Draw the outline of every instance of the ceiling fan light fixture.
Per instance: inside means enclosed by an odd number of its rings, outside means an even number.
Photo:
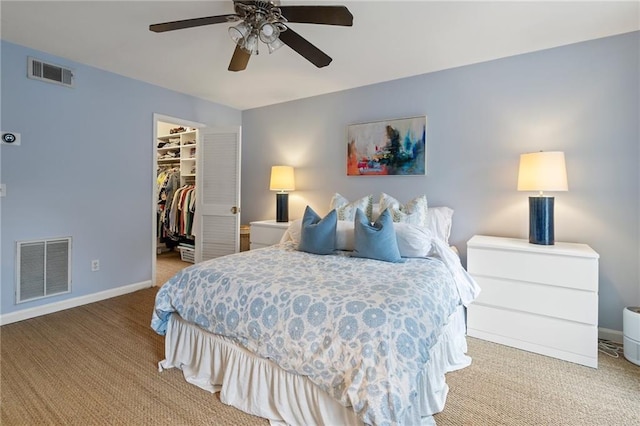
[[[269,22],[265,22],[260,26],[259,31],[259,37],[262,42],[266,44],[272,43],[278,39],[280,32],[277,26]]]
[[[245,22],[241,22],[239,25],[233,26],[228,29],[228,32],[232,40],[238,45],[242,47],[245,43],[246,38],[251,32],[252,28]]]
[[[281,47],[285,45],[284,44],[279,38],[276,38],[273,42],[269,43],[267,43],[268,50],[270,54],[272,53]]]
[[[250,54],[258,54],[258,37],[255,32],[256,31],[252,31],[244,40],[244,44],[239,46],[242,48],[247,52]]]

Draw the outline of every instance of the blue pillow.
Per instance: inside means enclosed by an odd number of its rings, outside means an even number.
[[[304,213],[301,226],[301,232],[300,241],[298,246],[298,250],[321,255],[334,253],[336,245],[337,213],[335,209],[330,212],[323,219],[318,215],[307,205]]]
[[[390,262],[403,262],[398,247],[393,221],[393,218],[389,210],[385,209],[372,226],[365,213],[359,208],[356,212],[354,224],[354,251],[352,255],[356,257],[367,258]]]

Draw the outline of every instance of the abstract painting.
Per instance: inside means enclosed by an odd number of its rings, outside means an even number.
[[[426,116],[390,120],[348,125],[347,154],[347,176],[375,175],[426,175],[426,130],[427,120]]]

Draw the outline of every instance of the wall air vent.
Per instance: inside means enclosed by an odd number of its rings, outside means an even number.
[[[73,70],[71,69],[39,60],[32,57],[28,57],[28,71],[27,75],[29,78],[62,85],[69,87],[74,87],[74,77]]]
[[[16,269],[17,273],[16,303],[28,301],[70,292],[71,276],[71,237],[60,238],[35,241],[17,241]]]

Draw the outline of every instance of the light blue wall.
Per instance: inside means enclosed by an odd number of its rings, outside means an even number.
[[[431,205],[448,205],[455,209],[452,241],[466,256],[465,241],[475,233],[527,237],[527,195],[515,190],[519,153],[540,150],[562,150],[566,152],[570,191],[556,194],[556,240],[587,243],[600,253],[600,327],[621,330],[621,310],[626,305],[640,305],[640,226],[639,33],[632,33],[282,104],[241,112],[2,41],[1,126],[22,133],[22,147],[0,147],[0,181],[7,184],[7,197],[0,199],[1,264],[0,307],[2,314],[151,279],[151,259],[152,117],[154,112],[213,125],[243,125],[242,194],[242,222],[275,217],[275,195],[268,191],[269,167],[275,164],[295,165],[298,190],[291,194],[291,217],[299,217],[307,203],[320,212],[327,212],[330,196],[337,191],[350,198],[384,191],[404,201],[426,192]],[[345,177],[346,131],[347,124],[427,114],[427,177]],[[73,235],[73,294],[14,306],[15,241]],[[77,69],[75,90],[26,79],[26,57],[30,55]],[[101,259],[101,271],[90,273],[90,259]]]
[[[307,203],[319,212],[326,212],[332,194],[337,191],[351,199],[372,193],[386,192],[404,201],[426,192],[431,205],[447,205],[455,209],[452,241],[466,257],[466,241],[474,234],[528,237],[528,194],[515,191],[520,153],[542,150],[565,151],[570,190],[556,194],[556,240],[586,243],[600,253],[600,327],[622,331],[622,307],[640,304],[640,207],[639,64],[640,36],[638,32],[389,82],[243,112],[242,221],[275,218],[275,197],[268,189],[270,165],[283,164],[296,166],[297,190],[290,195],[290,218],[300,217]],[[427,175],[423,177],[346,177],[346,128],[347,124],[427,114]],[[392,53],[384,60],[394,60]]]
[[[22,47],[3,41],[1,45],[1,128],[22,133],[22,146],[1,146],[1,181],[7,185],[7,196],[1,199],[1,314],[7,313],[151,280],[152,250],[153,157],[155,153],[153,139],[153,112],[212,125],[241,125],[240,111]],[[14,302],[16,241],[63,236],[73,236],[72,293],[16,306]],[[28,79],[26,75],[27,55],[75,69],[75,89]],[[90,272],[91,259],[100,259],[100,272]]]

